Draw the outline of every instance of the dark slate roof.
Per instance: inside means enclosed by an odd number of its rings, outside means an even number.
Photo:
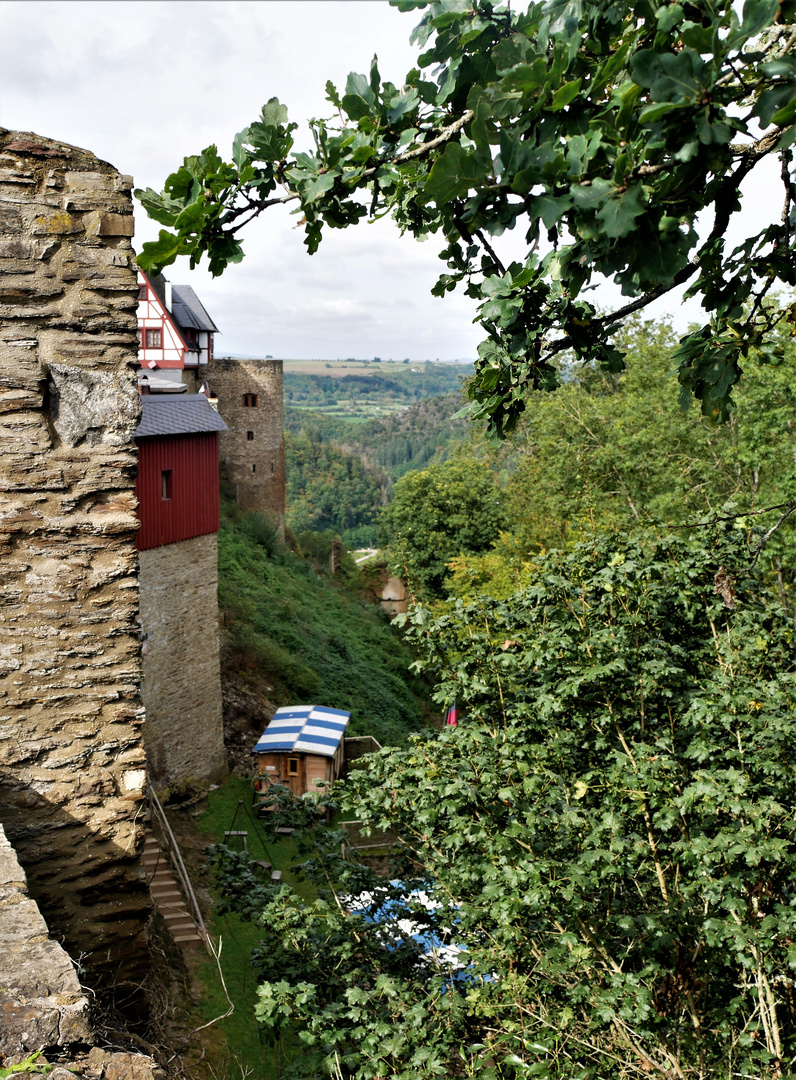
[[[187,394],[179,396],[157,396],[143,395],[142,400],[142,416],[140,424],[134,433],[135,438],[224,431],[228,428],[204,394]]]
[[[172,284],[172,303],[171,314],[178,327],[187,327],[202,331],[219,332],[216,326],[190,286]],[[161,274],[148,279],[164,307],[166,294],[166,278]]]
[[[218,329],[208,314],[191,287],[182,285],[172,285],[172,314],[178,326],[183,327],[190,327],[201,331],[218,332]]]

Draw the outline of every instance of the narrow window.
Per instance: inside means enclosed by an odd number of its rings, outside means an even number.
[[[295,758],[289,758],[288,761],[288,773],[291,775],[298,775],[299,769],[299,760]]]
[[[253,441],[254,439],[254,432],[252,431],[247,431],[247,441]]]
[[[252,471],[253,473],[256,472],[256,464],[253,464],[252,467]]]
[[[161,471],[161,500],[171,500],[172,496],[172,470]]]
[[[138,334],[138,344],[140,350],[144,347],[144,331],[139,328],[137,332]]]
[[[271,467],[270,465],[271,473],[272,474],[273,474],[275,470],[275,467],[273,462],[271,462]]]
[[[146,329],[146,348],[162,348],[162,331],[159,329]]]
[[[138,299],[142,301],[147,300],[148,295],[147,284],[140,284],[139,286]]]
[[[257,407],[257,395],[252,393],[248,393],[243,395],[243,401],[244,407]]]

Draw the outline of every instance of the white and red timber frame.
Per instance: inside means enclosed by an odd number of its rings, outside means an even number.
[[[149,370],[197,368],[212,360],[213,346],[213,333],[205,331],[192,331],[195,336],[195,342],[186,341],[186,332],[178,327],[170,311],[153,286],[146,274],[138,270],[139,294],[138,303],[139,365]]]

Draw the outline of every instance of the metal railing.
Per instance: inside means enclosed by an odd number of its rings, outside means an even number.
[[[148,784],[147,788],[153,823],[157,822],[166,846],[166,852],[171,868],[178,880],[184,897],[191,910],[190,913],[206,949],[211,956],[215,955],[209,935],[204,924],[198,902],[176,840],[162,806],[152,786]]]

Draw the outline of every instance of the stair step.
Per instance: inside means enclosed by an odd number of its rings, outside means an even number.
[[[193,921],[185,917],[179,918],[166,919],[167,926],[171,934],[186,932],[197,932]]]
[[[196,924],[189,914],[182,894],[176,884],[168,858],[152,833],[148,832],[145,836],[142,863],[147,874],[149,889],[155,908],[162,917],[173,940],[179,945],[187,947],[201,945],[203,940],[196,928]]]

